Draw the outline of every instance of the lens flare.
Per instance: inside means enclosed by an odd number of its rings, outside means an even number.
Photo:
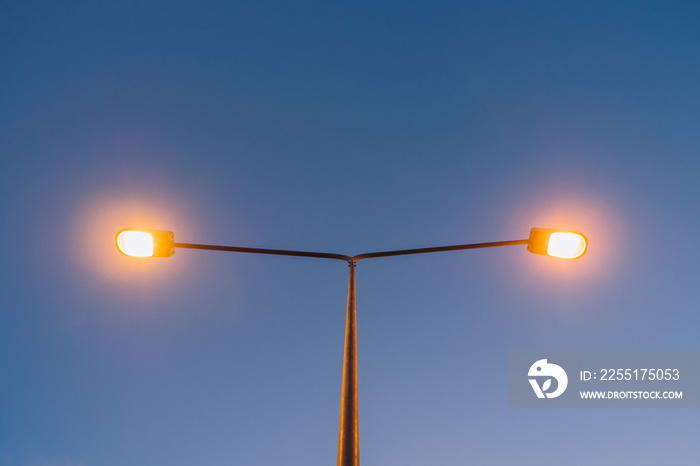
[[[151,257],[154,253],[154,243],[153,236],[149,233],[140,231],[126,230],[119,233],[117,237],[117,246],[121,252],[127,255],[135,257]]]
[[[584,237],[580,234],[569,232],[555,232],[550,235],[548,246],[547,254],[554,257],[568,259],[574,259],[583,255],[587,247],[587,243]]]

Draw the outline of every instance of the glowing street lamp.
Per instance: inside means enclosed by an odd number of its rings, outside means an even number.
[[[173,232],[161,230],[127,229],[119,231],[116,238],[117,248],[126,255],[137,257],[169,257],[178,248],[308,257],[341,260],[347,262],[350,268],[348,292],[341,400],[337,466],[359,466],[358,394],[357,385],[357,352],[355,270],[357,261],[374,258],[427,253],[520,245],[527,245],[528,251],[558,258],[571,259],[579,258],[585,254],[588,244],[587,238],[579,232],[539,228],[532,228],[528,239],[507,241],[388,251],[375,252],[349,256],[340,254],[286,250],[221,246],[175,242]]]
[[[173,255],[175,251],[174,240],[174,233],[169,231],[159,230],[133,229],[124,229],[117,233],[116,240],[118,249],[126,255],[134,257],[167,257]]]
[[[547,255],[558,258],[567,259],[574,259],[579,258],[584,255],[587,249],[588,241],[584,234],[578,232],[539,228],[532,228],[530,234],[528,241],[528,251],[533,253]]]

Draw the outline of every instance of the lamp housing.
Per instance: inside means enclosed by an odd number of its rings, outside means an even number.
[[[586,236],[579,232],[565,230],[538,228],[531,228],[527,246],[528,251],[532,253],[546,255],[559,258],[568,259],[574,259],[582,257],[587,252],[588,242]]]
[[[123,254],[134,257],[169,257],[175,253],[174,233],[172,231],[145,229],[123,229],[118,232],[116,236],[117,247]]]

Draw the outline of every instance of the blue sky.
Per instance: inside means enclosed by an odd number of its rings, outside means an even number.
[[[697,464],[699,419],[695,410],[519,410],[507,408],[507,352],[517,350],[698,350],[698,186],[700,142],[700,7],[694,2],[217,2],[26,2],[6,3],[0,22],[0,207],[3,217],[0,252],[0,466],[76,466],[334,464],[336,451],[348,267],[337,261],[182,251],[167,260],[126,259],[114,247],[114,233],[127,226],[174,230],[178,241],[358,254],[371,251],[526,238],[532,226],[578,229],[589,235],[590,251],[582,260],[562,263],[515,248],[449,253],[361,262],[357,269],[361,460],[363,465],[564,464]]]

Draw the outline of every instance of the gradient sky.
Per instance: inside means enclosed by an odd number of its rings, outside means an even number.
[[[118,254],[113,235],[124,226],[174,230],[178,241],[358,254],[371,251],[526,238],[532,226],[578,229],[589,235],[590,251],[582,260],[565,262],[530,254],[520,247],[391,258],[359,263],[357,273],[361,464],[366,465],[698,464],[700,419],[694,409],[508,409],[507,404],[507,353],[516,350],[699,350],[700,300],[698,293],[700,212],[700,7],[697,2],[605,1],[573,2],[460,1],[258,2],[190,1],[4,1],[0,21],[0,263],[0,466],[329,465],[336,459],[348,266],[335,261],[180,250],[170,259],[136,260]]]

